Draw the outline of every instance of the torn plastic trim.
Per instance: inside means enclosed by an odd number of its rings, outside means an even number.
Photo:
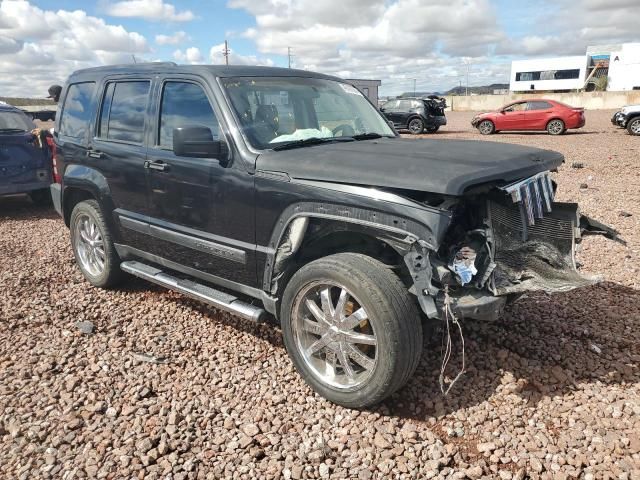
[[[309,217],[304,216],[302,217],[297,217],[290,222],[282,240],[276,251],[274,261],[274,271],[279,273],[282,272],[284,265],[289,258],[296,253],[301,245],[309,223]]]
[[[410,251],[403,258],[412,278],[413,284],[409,291],[415,295],[422,310],[428,318],[440,318],[440,313],[437,307],[434,299],[441,290],[432,284],[432,267],[430,259],[431,250],[428,244],[422,240],[418,240],[412,244]]]

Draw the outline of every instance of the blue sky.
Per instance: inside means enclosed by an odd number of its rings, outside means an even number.
[[[511,60],[531,57],[583,54],[588,45],[640,40],[637,23],[640,0],[541,0],[533,2],[506,0],[260,0],[99,0],[94,2],[77,0],[0,0],[0,95],[35,95],[51,83],[61,83],[72,70],[89,66],[133,61],[172,60],[182,63],[223,63],[222,44],[226,38],[232,51],[231,63],[287,66],[286,48],[292,46],[294,67],[354,78],[375,78],[383,81],[381,94],[390,95],[412,90],[414,78],[420,91],[443,91],[466,81],[466,71],[469,64],[469,84],[473,86],[508,81]]]

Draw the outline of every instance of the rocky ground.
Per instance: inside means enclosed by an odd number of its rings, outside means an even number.
[[[596,286],[554,296],[532,295],[511,306],[502,321],[491,323],[465,322],[467,372],[445,399],[439,391],[438,377],[441,354],[441,332],[435,327],[425,339],[422,362],[410,383],[382,405],[361,412],[334,406],[313,393],[291,368],[278,328],[246,322],[135,279],[120,289],[105,292],[88,286],[74,265],[66,228],[52,211],[34,207],[23,197],[0,198],[0,478],[248,478],[529,478],[640,479],[640,262],[638,256],[640,232],[640,140],[612,127],[608,122],[611,112],[587,112],[587,128],[558,138],[540,134],[500,134],[489,139],[554,148],[566,154],[567,162],[557,175],[560,199],[581,202],[583,211],[618,228],[628,242],[627,247],[599,238],[586,238],[580,258],[587,273],[603,275],[606,281]],[[443,132],[417,140],[469,138],[486,140],[469,127],[470,113],[452,113]],[[458,348],[449,373],[462,365]],[[571,168],[573,161],[582,163],[583,168]]]

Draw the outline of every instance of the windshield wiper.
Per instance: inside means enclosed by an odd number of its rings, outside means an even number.
[[[361,140],[376,139],[384,137],[381,134],[373,132],[369,132],[367,133],[363,133],[350,136],[355,140]]]
[[[351,137],[327,137],[325,138],[315,137],[305,139],[297,140],[288,142],[281,145],[274,146],[272,149],[276,151],[307,146],[312,145],[316,145],[325,143],[340,142],[347,141],[347,142],[355,140]]]
[[[20,128],[0,128],[0,132],[24,132],[27,130]]]

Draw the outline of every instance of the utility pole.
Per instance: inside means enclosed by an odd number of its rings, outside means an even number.
[[[416,80],[414,77],[413,82],[413,96],[416,97]]]
[[[466,96],[470,95],[469,94],[469,79],[470,63],[467,63],[466,66],[467,66],[466,83]]]
[[[136,58],[134,54],[132,54],[133,63],[136,64],[137,62]]]
[[[291,62],[292,56],[291,51],[291,47],[287,47],[288,63],[288,68],[291,69]]]
[[[225,39],[224,46],[222,53],[225,58],[225,64],[228,65],[229,65],[229,59],[230,51],[228,47],[228,41],[226,40]]]

